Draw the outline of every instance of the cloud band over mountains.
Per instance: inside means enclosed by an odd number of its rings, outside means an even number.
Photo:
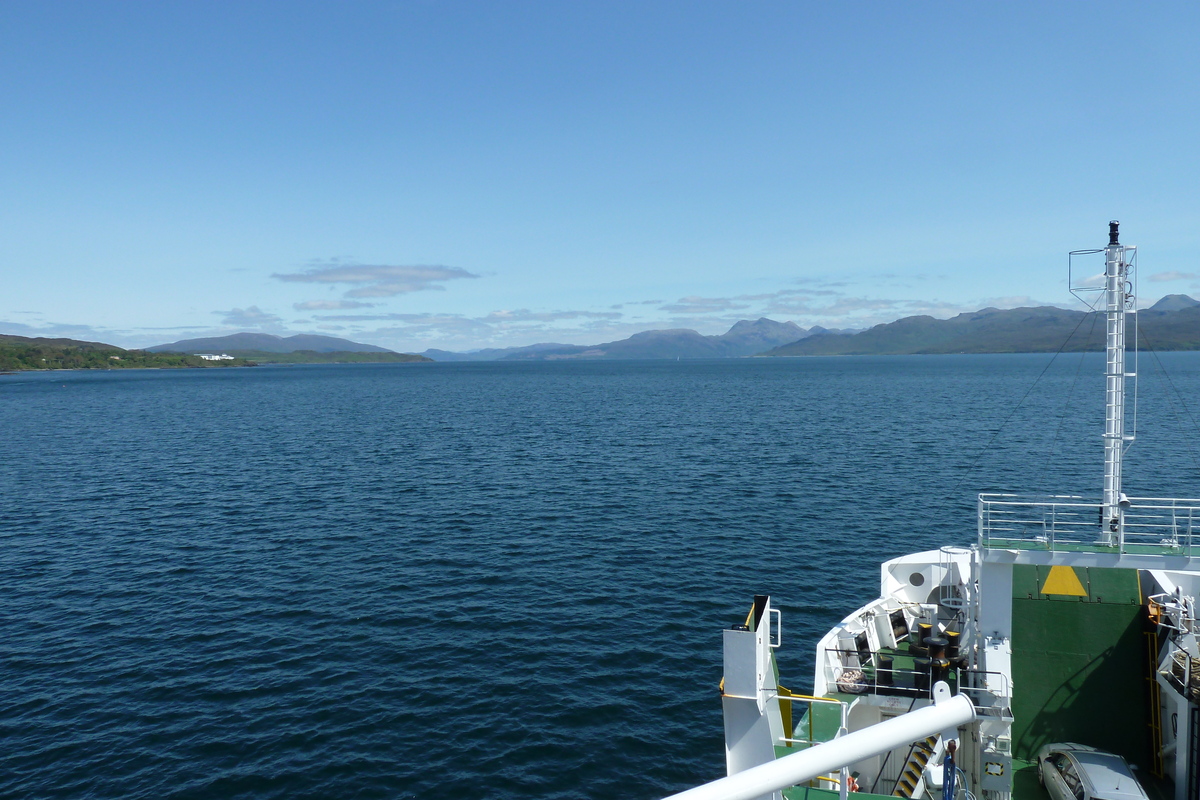
[[[319,300],[294,303],[293,308],[299,311],[318,311],[343,310],[372,307],[376,304],[366,302],[346,300]]]
[[[382,298],[429,290],[445,290],[443,283],[451,280],[480,277],[462,268],[437,265],[387,265],[327,264],[296,273],[276,273],[271,276],[281,281],[333,285],[348,285],[352,287],[343,295],[348,298]]]

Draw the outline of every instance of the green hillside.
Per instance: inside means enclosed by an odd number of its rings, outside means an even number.
[[[170,353],[151,353],[140,350],[127,350],[108,344],[67,339],[33,338],[0,334],[0,370],[95,369],[211,367],[247,366],[251,363],[242,358],[222,361],[206,361],[194,355]]]
[[[282,353],[252,350],[215,351],[234,356],[233,360],[208,361],[193,354],[169,352],[151,352],[143,350],[126,350],[109,344],[69,339],[33,338],[0,333],[0,371],[56,369],[94,369],[215,367],[248,366],[260,363],[295,364],[320,363],[387,363],[432,362],[428,357],[387,351],[371,352],[317,352],[310,350]]]

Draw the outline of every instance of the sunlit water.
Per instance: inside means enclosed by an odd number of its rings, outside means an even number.
[[[877,592],[882,558],[974,539],[974,494],[979,490],[1098,491],[1101,471],[1102,359],[1019,355],[605,363],[362,365],[181,371],[61,372],[0,377],[0,795],[26,797],[651,798],[723,775],[720,629],[743,618],[754,593],[770,593],[783,611],[782,681],[801,690],[810,684],[815,638]],[[1139,434],[1125,470],[1129,493],[1200,494],[1194,404],[1200,388],[1200,353],[1162,355],[1171,383],[1143,355]]]

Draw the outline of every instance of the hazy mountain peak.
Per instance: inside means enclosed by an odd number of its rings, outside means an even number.
[[[250,332],[242,332],[226,336],[191,339],[145,348],[148,352],[166,352],[255,351],[275,353],[289,353],[304,350],[319,352],[393,352],[388,349],[372,345],[359,343],[336,337],[312,334],[298,334],[286,337],[266,333]]]
[[[723,335],[739,334],[755,330],[795,332],[798,337],[804,334],[805,330],[791,321],[779,322],[763,317],[754,321],[746,320],[739,320]]]
[[[1200,302],[1185,294],[1169,294],[1160,299],[1147,310],[1153,311],[1166,312],[1177,311],[1197,306],[1200,306]]]
[[[697,331],[690,329],[658,329],[636,333],[630,336],[628,340],[654,339],[663,338],[702,337]]]

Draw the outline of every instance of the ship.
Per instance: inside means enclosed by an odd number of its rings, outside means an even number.
[[[725,737],[726,777],[673,795],[671,800],[895,800],[1059,800],[1118,800],[1127,796],[1161,800],[1200,800],[1200,499],[1127,496],[1122,490],[1122,460],[1136,433],[1126,414],[1126,391],[1136,371],[1127,368],[1127,316],[1131,316],[1136,354],[1136,247],[1120,243],[1119,223],[1113,221],[1105,248],[1072,251],[1069,258],[1103,257],[1104,273],[1089,284],[1071,277],[1072,291],[1106,319],[1103,490],[1099,496],[978,494],[973,546],[952,545],[883,562],[879,597],[850,613],[817,642],[812,694],[802,695],[780,686],[777,656],[782,647],[782,613],[767,595],[755,596],[748,614],[723,631],[723,676],[720,685]],[[1117,778],[1108,790],[1080,782],[1057,783],[1058,796],[1041,770],[1068,766],[1065,755],[1053,763],[1047,752],[1066,749],[1131,767],[1124,787]]]

